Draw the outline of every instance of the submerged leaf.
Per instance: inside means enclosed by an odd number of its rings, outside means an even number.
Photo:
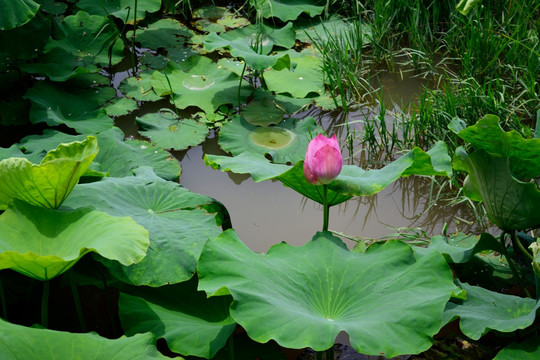
[[[66,198],[93,161],[98,152],[97,139],[90,135],[85,141],[59,145],[56,149],[48,152],[39,165],[32,163],[24,158],[10,158],[0,161],[0,209],[5,209],[10,201],[15,198],[25,201],[30,204],[47,208],[58,208]]]
[[[207,244],[198,265],[199,287],[211,295],[219,295],[228,290],[235,301],[231,306],[231,315],[247,332],[252,339],[263,343],[273,339],[284,347],[295,348],[311,347],[318,351],[332,347],[338,332],[347,331],[351,344],[358,352],[391,357],[402,354],[418,353],[432,346],[430,338],[438,331],[444,307],[455,287],[450,269],[440,254],[432,253],[416,263],[410,246],[400,242],[392,242],[379,246],[373,246],[364,254],[349,252],[342,242],[329,233],[319,233],[303,247],[294,247],[284,243],[275,245],[265,254],[254,253],[243,244],[231,229]]]
[[[126,266],[136,263],[142,260],[146,253],[149,243],[147,231],[132,219],[127,217],[120,218],[110,216],[105,213],[87,208],[82,208],[74,210],[60,209],[51,210],[33,206],[16,199],[0,217],[0,269],[11,269],[38,280],[49,280],[66,271],[88,252],[96,252],[105,258],[119,262]]]

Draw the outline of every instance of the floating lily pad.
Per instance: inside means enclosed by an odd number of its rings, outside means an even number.
[[[293,66],[296,65],[293,70],[285,69],[278,70],[272,69],[265,71],[263,75],[269,90],[278,93],[288,93],[295,97],[302,98],[306,97],[309,93],[316,93],[320,95],[324,92],[323,74],[321,70],[321,65],[320,60],[312,56],[302,56],[302,57],[294,59]]]
[[[83,334],[40,329],[11,324],[0,318],[0,336],[3,340],[0,344],[0,357],[6,359],[73,359],[83,355],[85,360],[118,359],[140,360],[157,359],[167,360],[171,358],[163,356],[157,349],[155,337],[151,333],[138,334],[128,338],[124,336],[114,340],[104,338],[94,333],[87,333]]]
[[[40,54],[36,62],[21,64],[20,67],[23,71],[34,74],[39,74],[47,76],[50,80],[62,82],[84,74],[93,73],[99,71],[98,67],[91,63],[86,62],[81,58],[60,48],[54,48],[43,54]]]
[[[221,32],[225,31],[229,28],[234,28],[250,25],[250,21],[245,18],[237,16],[232,13],[225,7],[211,6],[200,8],[193,12],[194,25],[198,30],[210,32]]]
[[[0,59],[4,58],[18,61],[26,59],[31,59],[35,57],[37,52],[42,51],[50,36],[51,20],[45,16],[39,14],[35,16],[30,21],[23,25],[10,30],[4,30],[0,31],[0,44],[2,44],[0,51]],[[0,5],[2,11],[1,18],[6,10],[5,5]],[[8,4],[16,4],[17,1],[8,0]]]
[[[257,53],[266,55],[270,53],[274,46],[279,46],[288,49],[292,48],[295,44],[295,38],[296,38],[292,23],[288,23],[282,28],[277,28],[262,24],[260,26],[256,25],[252,25],[229,31],[220,35],[221,38],[229,41],[242,40],[251,46]]]
[[[223,347],[237,325],[229,314],[229,309],[232,299],[227,296],[207,299],[205,292],[196,292],[196,282],[190,282],[153,289],[148,288],[126,289],[121,290],[129,291],[132,295],[121,292],[119,300],[119,314],[123,329],[127,336],[151,331],[157,338],[164,338],[170,350],[177,353],[202,357],[210,359]]]
[[[266,97],[259,100],[255,100],[249,103],[248,105],[241,109],[241,114],[244,119],[249,123],[256,126],[266,126],[278,124],[282,121],[284,115],[284,111],[273,102],[271,98]]]
[[[433,253],[416,262],[408,245],[400,242],[392,242],[379,246],[373,246],[364,254],[350,252],[340,240],[329,233],[319,233],[303,247],[295,247],[282,243],[271,247],[267,254],[257,254],[248,249],[230,229],[206,245],[198,265],[199,287],[211,296],[230,293],[234,300],[230,310],[232,316],[247,332],[252,339],[262,343],[273,339],[282,346],[290,348],[310,347],[319,351],[332,347],[339,331],[347,331],[352,346],[360,353],[391,357],[402,354],[418,353],[432,346],[430,338],[439,330],[444,307],[455,287],[450,269],[440,254]]]
[[[109,16],[113,16],[128,24],[134,24],[134,13],[136,8],[136,15],[135,15],[137,22],[145,18],[147,13],[153,13],[158,11],[161,6],[161,0],[137,0],[136,7],[133,0],[101,0],[97,1],[93,0],[79,0],[77,3],[77,7],[93,15]]]
[[[34,123],[46,122],[49,125],[53,126],[64,124],[80,133],[94,133],[106,130],[113,126],[113,120],[107,116],[106,111],[101,108],[102,102],[100,102],[96,95],[99,90],[95,89],[83,89],[68,91],[46,82],[38,82],[32,88],[28,90],[24,98],[31,100],[32,104],[30,111],[30,120]]]
[[[479,236],[458,233],[458,234],[448,237],[440,235],[440,236],[431,237],[428,249],[435,250],[448,257],[450,262],[457,263],[466,263],[476,254],[485,250],[492,250],[501,253],[502,251],[500,243],[492,235],[487,233],[483,233]]]
[[[119,116],[126,115],[138,108],[137,102],[132,99],[121,97],[123,98],[116,98],[112,100],[110,104],[105,107],[105,110],[108,116],[112,116],[116,117]]]
[[[248,123],[238,116],[234,116],[232,120],[221,128],[219,135],[219,143],[223,150],[231,153],[236,156],[244,152],[253,152],[258,154],[271,156],[274,162],[281,163],[291,162],[294,163],[304,158],[311,136],[315,136],[322,132],[312,117],[307,118],[301,121],[297,119],[287,119],[275,126],[269,127],[259,127]]]
[[[119,90],[126,96],[134,99],[140,101],[157,101],[162,99],[159,95],[155,93],[152,87],[152,71],[141,71],[138,75],[124,79],[120,85]]]
[[[495,330],[503,332],[510,332],[520,329],[524,329],[533,323],[535,319],[537,310],[540,306],[540,303],[530,298],[523,298],[511,295],[501,294],[476,286],[471,286],[465,283],[458,283],[467,292],[467,299],[462,301],[449,302],[444,313],[444,324],[456,318],[460,317],[460,328],[466,336],[472,339],[477,340],[490,330]]]
[[[211,33],[206,38],[204,44],[205,50],[212,51],[219,48],[227,48],[232,56],[242,58],[251,68],[262,71],[275,65],[280,60],[287,60],[289,55],[266,55],[256,51],[255,47],[244,39],[243,38],[231,40],[229,40],[215,33]]]
[[[197,208],[213,202],[211,198],[191,192],[175,183],[166,181],[156,176],[149,167],[136,170],[136,175],[123,178],[106,178],[98,182],[77,185],[65,205],[75,207],[91,204],[95,208],[114,216],[130,216],[150,232],[150,250],[144,260],[137,264],[127,267],[112,261],[103,261],[116,277],[128,283],[139,285],[159,286],[181,282],[191,278],[195,270],[198,259],[204,245],[208,239],[217,236],[221,231],[216,222],[215,216]]]
[[[173,19],[161,19],[141,29],[137,29],[136,34],[135,41],[139,42],[143,48],[157,50],[161,48],[169,48],[183,46],[186,39],[191,37],[194,33],[178,21]],[[133,31],[129,31],[126,35],[127,39],[131,39],[133,35]]]
[[[0,14],[0,30],[9,30],[23,25],[30,21],[36,14],[40,5],[32,0],[19,0],[15,1],[11,0],[0,0],[0,8],[3,10]]]
[[[47,208],[58,208],[66,198],[98,153],[97,141],[95,137],[89,136],[85,141],[59,145],[55,150],[48,152],[39,165],[32,163],[24,158],[10,158],[0,161],[0,209],[5,209],[11,200],[15,198],[23,200],[30,204]]]
[[[136,119],[138,125],[140,129],[139,131],[142,135],[147,137],[155,144],[165,149],[183,150],[199,144],[205,140],[209,130],[207,126],[192,119],[178,119],[176,114],[168,112],[160,112],[158,113],[150,113]]]
[[[273,95],[271,92],[260,89],[262,88],[257,88],[253,95],[253,99],[261,101],[266,99],[272,101],[273,104],[287,114],[292,114],[299,111],[303,108],[314,102],[314,99],[300,99],[281,94]]]
[[[14,200],[0,217],[0,242],[2,251],[0,255],[0,269],[11,269],[38,280],[49,280],[66,271],[88,252],[96,252],[108,259],[117,261],[126,266],[136,263],[142,260],[146,253],[149,243],[147,231],[132,219],[127,217],[122,218],[110,216],[106,213],[86,208],[71,210],[46,209],[30,205],[22,201]]]
[[[265,18],[276,17],[285,22],[292,20],[296,20],[300,14],[305,13],[312,17],[319,15],[321,15],[324,10],[324,6],[315,5],[313,0],[266,0],[261,3],[261,7],[262,13]]]
[[[244,102],[251,91],[250,86],[242,85],[240,93],[240,99],[238,99],[238,87],[240,79],[237,75],[221,68],[209,58],[201,56],[193,56],[183,63],[178,64],[171,61],[165,70],[153,73],[152,78],[152,85],[157,94],[162,96],[170,94],[176,107],[184,109],[190,106],[195,106],[200,108],[207,114],[212,114],[222,105]]]
[[[104,66],[113,65],[121,61],[123,57],[123,51],[124,45],[121,39],[121,36],[116,26],[111,26],[110,20],[104,16],[94,15],[90,15],[82,10],[73,15],[67,16],[60,24],[60,29],[65,35],[64,39],[56,40],[51,38],[45,48],[45,52],[48,52],[55,48],[60,48],[91,64],[94,63]]]

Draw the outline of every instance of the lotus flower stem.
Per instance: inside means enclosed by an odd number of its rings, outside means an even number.
[[[234,352],[234,342],[233,335],[231,335],[228,339],[227,341],[228,345],[228,352],[229,352],[228,356],[229,360],[233,360],[235,359]]]
[[[48,328],[48,302],[49,294],[50,280],[45,280],[43,283],[42,301],[41,306],[41,323],[44,328]]]
[[[501,234],[501,235],[499,239],[501,246],[502,252],[505,257],[507,260],[511,270],[514,276],[518,281],[526,296],[532,298],[532,297],[526,288],[520,274],[515,266],[515,265],[506,248],[504,239],[507,233],[506,231]]]
[[[532,255],[526,250],[520,240],[518,239],[517,234],[515,231],[513,231],[512,236],[512,242],[514,246],[514,248],[519,248],[524,255],[530,260],[533,261],[534,259]]]
[[[243,77],[245,73],[245,71],[247,67],[247,64],[244,60],[244,64],[241,75],[240,74],[240,79],[238,87],[237,94],[238,107],[240,110],[241,104],[241,90],[242,82],[244,79]]]
[[[77,316],[80,326],[82,332],[87,332],[86,324],[85,321],[81,306],[80,299],[77,286],[74,281],[73,278],[70,272],[69,276],[69,280],[73,298]]]
[[[328,195],[328,191],[326,183],[324,186],[323,184],[323,231],[328,231],[329,217]]]

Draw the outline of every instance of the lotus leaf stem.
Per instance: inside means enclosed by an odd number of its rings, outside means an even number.
[[[114,313],[112,301],[109,292],[109,290],[105,276],[105,274],[102,274],[102,280],[105,293],[107,302],[107,305],[112,334],[113,336],[117,336],[117,330],[114,315]]]
[[[532,298],[532,297],[529,292],[526,288],[522,278],[515,265],[506,248],[504,239],[507,232],[503,232],[500,237],[499,239],[501,244],[501,249],[503,254],[507,260],[511,270],[514,276],[518,281],[526,296]]]
[[[241,106],[241,91],[242,81],[245,79],[243,78],[247,67],[247,64],[244,60],[244,64],[241,75],[240,74],[240,79],[238,87],[237,95],[238,105],[239,110]]]
[[[78,291],[78,288],[73,279],[70,272],[69,276],[69,280],[73,298],[77,316],[80,326],[82,332],[87,332],[87,329],[84,317],[81,306],[80,299]]]
[[[534,258],[525,248],[519,239],[516,232],[514,231],[513,230],[512,236],[512,240],[514,247],[516,247],[520,249],[521,251],[529,260],[533,261],[535,259]]]
[[[41,306],[41,323],[44,328],[48,328],[48,300],[49,296],[50,280],[45,280],[43,283],[42,301]]]
[[[229,360],[233,360],[235,359],[234,352],[234,342],[233,335],[231,335],[228,339],[227,341],[228,345],[229,354],[228,355]]]

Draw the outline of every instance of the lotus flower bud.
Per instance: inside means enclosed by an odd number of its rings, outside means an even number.
[[[335,133],[330,139],[321,134],[318,135],[318,136],[311,140],[308,146],[303,167],[305,177],[308,182],[315,185],[327,184],[337,177],[341,171],[343,162],[341,153]]]

